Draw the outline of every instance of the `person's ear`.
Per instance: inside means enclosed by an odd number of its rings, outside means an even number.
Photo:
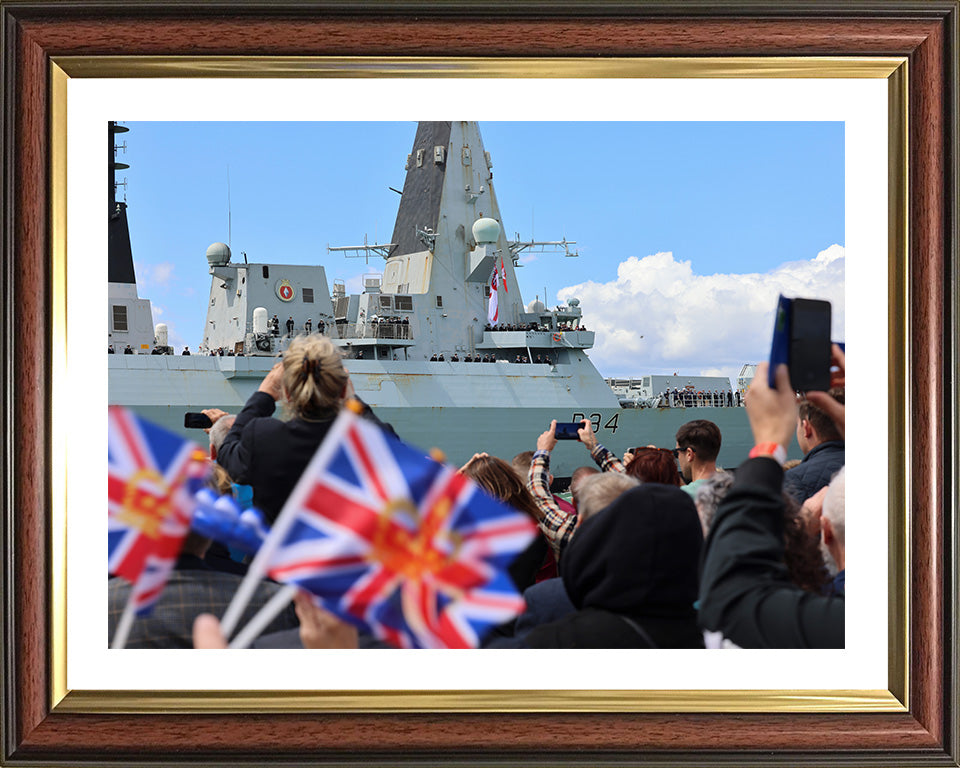
[[[831,522],[827,517],[821,515],[821,534],[824,544],[829,547],[834,543],[835,537]]]

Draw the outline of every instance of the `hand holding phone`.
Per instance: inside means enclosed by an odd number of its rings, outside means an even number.
[[[206,429],[211,427],[213,423],[209,416],[203,413],[197,412],[186,412],[184,415],[184,428],[195,428]]]
[[[795,391],[826,390],[830,385],[830,367],[831,345],[830,338],[831,304],[826,301],[800,298],[789,299],[781,295],[779,299],[771,348],[768,373],[768,387],[776,388],[775,373],[778,364],[788,365],[790,385]]]
[[[555,436],[557,440],[580,440],[578,432],[583,427],[582,423],[576,422],[569,423],[561,422],[556,423]]]

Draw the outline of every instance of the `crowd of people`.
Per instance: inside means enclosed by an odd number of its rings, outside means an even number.
[[[555,421],[531,441],[531,449],[508,459],[478,452],[459,470],[490,494],[530,517],[538,526],[534,542],[509,565],[508,575],[525,600],[525,612],[488,634],[483,648],[831,648],[844,646],[844,356],[834,347],[830,392],[795,393],[785,366],[777,368],[775,389],[768,386],[767,367],[761,364],[746,397],[746,409],[755,442],[749,458],[734,469],[716,465],[723,437],[716,424],[700,418],[678,428],[674,446],[639,445],[619,457],[600,443],[589,420],[582,420],[578,435],[587,459],[572,475],[566,493],[559,493],[549,467],[557,441]],[[218,490],[262,511],[268,525],[276,518],[345,401],[356,397],[341,355],[328,337],[298,335],[237,415],[210,408],[209,451]],[[191,534],[153,616],[138,620],[127,647],[225,647],[218,621],[245,571],[247,556]],[[280,614],[254,643],[255,647],[384,647],[384,642],[343,622],[303,594],[290,609]],[[129,584],[110,579],[111,635],[129,594]],[[264,581],[247,611],[252,613],[275,594],[279,585]],[[786,469],[786,451],[795,437],[805,458]],[[361,402],[363,417],[394,433]],[[284,420],[273,417],[279,402],[286,412]]]
[[[536,331],[544,332],[553,330],[551,326],[534,322],[518,324],[507,323],[494,326],[489,323],[485,324],[484,331]],[[576,322],[560,322],[557,327],[557,331],[587,331],[586,326]]]
[[[742,405],[742,396],[739,391],[729,390],[697,390],[690,388],[673,388],[662,391],[657,397],[656,407],[683,407],[687,408],[700,407],[733,407]]]
[[[542,364],[552,364],[553,362],[549,356],[538,354],[533,358],[516,353],[512,358],[507,354],[499,356],[495,353],[475,354],[467,353],[462,359],[458,352],[453,352],[449,358],[449,362],[481,362],[486,363],[507,362],[517,364],[527,364],[531,363]],[[432,362],[447,362],[444,352],[432,354],[428,361]]]

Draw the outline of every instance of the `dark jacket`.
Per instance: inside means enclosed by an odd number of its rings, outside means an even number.
[[[707,540],[700,591],[700,622],[705,629],[722,631],[724,637],[744,648],[844,648],[844,598],[823,596],[801,590],[790,582],[784,560],[784,503],[781,490],[784,473],[779,464],[771,458],[750,459],[738,468],[734,484],[719,506]]]
[[[228,473],[236,484],[250,485],[253,489],[253,505],[263,513],[267,523],[272,525],[303,472],[332,425],[335,413],[327,419],[313,421],[300,418],[283,421],[271,417],[277,405],[270,395],[259,391],[252,394],[237,417],[217,453],[217,461]],[[364,415],[395,436],[392,427],[379,421],[367,406]]]
[[[576,611],[566,592],[561,578],[555,577],[535,584],[524,591],[523,595],[526,606],[525,612],[517,618],[515,626],[515,636],[522,637],[537,627],[563,618]]]
[[[703,648],[703,641],[693,605],[697,598],[698,567],[702,545],[702,532],[694,504],[688,494],[673,486],[648,483],[624,493],[612,504],[582,524],[564,552],[559,566],[563,585],[577,611],[558,620],[533,629],[522,642],[528,648]]]
[[[845,445],[843,441],[828,441],[818,445],[807,454],[800,464],[786,472],[784,478],[784,490],[801,504],[822,488],[828,485],[832,477],[845,463]]]
[[[334,417],[316,422],[297,418],[286,421],[272,418],[276,405],[274,399],[268,394],[259,391],[252,394],[237,417],[217,453],[217,462],[227,471],[234,482],[253,486],[253,505],[262,511],[267,522],[272,524],[331,426]]]

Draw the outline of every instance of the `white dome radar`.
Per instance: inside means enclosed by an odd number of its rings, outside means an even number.
[[[528,304],[527,309],[527,313],[533,313],[538,314],[544,312],[546,308],[545,304],[539,300],[533,300]]]
[[[500,225],[495,219],[484,217],[475,221],[472,227],[472,232],[474,239],[478,245],[495,244],[499,238],[500,230]]]
[[[213,267],[226,265],[230,262],[231,252],[229,246],[221,242],[216,242],[207,247],[206,256],[209,266]]]
[[[571,307],[575,307],[579,306],[580,302],[581,301],[577,298],[569,298],[567,304]]]

